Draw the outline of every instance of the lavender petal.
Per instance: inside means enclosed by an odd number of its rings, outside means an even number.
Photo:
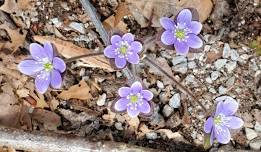
[[[134,94],[139,93],[140,93],[142,89],[142,86],[140,82],[137,81],[135,82],[131,85],[131,89],[132,93],[136,93]]]
[[[42,61],[42,59],[47,58],[49,61],[49,58],[46,52],[42,46],[36,43],[32,43],[31,45],[30,43],[30,53],[33,59],[37,60],[38,61]]]
[[[178,15],[177,19],[177,23],[181,23],[183,24],[186,23],[184,24],[189,25],[190,21],[191,23],[192,18],[192,14],[190,10],[188,9],[183,9]]]
[[[150,104],[147,102],[149,101],[143,100],[143,104],[139,105],[138,103],[139,110],[140,112],[146,114],[150,112],[151,110]]]
[[[64,72],[66,68],[66,64],[65,63],[61,58],[55,57],[53,59],[53,65],[54,69],[59,70],[61,74],[62,73]]]
[[[212,129],[210,137],[210,145],[212,145],[214,140],[215,140],[215,133],[214,129]]]
[[[117,43],[118,43],[123,40],[122,39],[119,35],[113,35],[111,38],[111,44],[114,45]]]
[[[224,127],[219,127],[221,126],[217,127],[219,128],[215,127],[215,134],[216,138],[219,143],[225,144],[229,143],[229,142],[231,138],[231,136],[228,128],[223,126]]]
[[[174,20],[170,18],[166,17],[162,17],[161,19],[160,17],[160,23],[163,28],[167,30],[174,30],[175,24]]]
[[[203,46],[203,42],[197,35],[193,34],[188,34],[187,45],[192,48],[196,48],[195,49],[199,48]]]
[[[242,127],[244,123],[242,119],[234,116],[230,116],[226,118],[230,119],[229,120],[226,125],[228,125],[226,126],[232,129],[238,129]]]
[[[49,61],[52,61],[54,53],[53,50],[52,44],[49,42],[45,42],[44,45],[44,50],[45,50],[48,57]]]
[[[213,118],[211,117],[209,117],[205,123],[204,126],[204,130],[206,133],[210,133],[212,131],[213,125]]]
[[[129,54],[127,58],[128,62],[129,62],[133,64],[138,64],[139,62],[139,55],[136,53],[132,53],[130,56]]]
[[[140,112],[138,108],[131,108],[131,106],[128,106],[127,108],[127,112],[129,116],[133,118],[138,116]]]
[[[180,41],[176,40],[178,41],[175,41],[174,46],[177,53],[177,54],[182,55],[186,55],[188,53],[189,49],[189,46],[185,43],[187,42]]]
[[[114,106],[114,109],[119,112],[123,111],[127,109],[127,105],[129,102],[130,101],[125,98],[122,98],[117,101],[116,102]]]
[[[134,35],[130,33],[127,33],[123,35],[122,40],[127,41],[129,43],[133,42],[134,40]]]
[[[237,110],[239,105],[236,100],[230,97],[228,99],[227,95],[224,102],[222,101],[220,101],[217,105],[215,116],[216,115],[220,114],[218,113],[223,113],[224,115],[229,116],[235,114]],[[216,99],[217,101],[220,100],[220,98],[218,99],[218,98]]]
[[[125,58],[121,58],[117,57],[115,59],[115,63],[116,67],[121,69],[121,68],[125,67],[126,63],[127,63]]]
[[[151,91],[147,90],[143,90],[142,89],[141,94],[145,100],[146,99],[148,101],[152,100],[153,96],[153,93]]]
[[[188,27],[191,31],[193,33],[197,35],[201,32],[202,28],[202,24],[200,22],[196,21],[192,21],[188,26]]]
[[[110,45],[106,47],[104,51],[104,55],[109,58],[115,58],[115,47],[114,49],[113,45]]]
[[[126,97],[131,93],[131,89],[128,87],[122,87],[118,90],[118,94],[122,97]]]
[[[136,41],[135,41],[133,42],[132,42],[130,46],[130,50],[134,53],[140,53],[138,52],[142,51],[142,44],[140,42]]]
[[[35,86],[37,91],[42,94],[46,92],[49,86],[51,80],[50,77],[50,73],[48,72],[43,71],[38,75],[36,77],[35,82]]]
[[[161,40],[163,44],[167,45],[171,45],[175,43],[175,38],[173,32],[169,30],[167,30],[163,32],[161,36]]]
[[[23,60],[25,61],[21,61],[18,65],[18,68],[21,73],[32,76],[38,73],[42,70],[44,69],[43,65],[40,63],[34,60]]]
[[[53,70],[51,73],[51,86],[56,89],[60,89],[62,85],[62,78],[60,72],[56,70]]]

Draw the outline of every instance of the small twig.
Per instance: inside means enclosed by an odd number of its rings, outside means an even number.
[[[64,60],[65,62],[66,63],[74,61],[81,58],[91,57],[95,56],[99,56],[105,54],[103,52],[100,52],[96,53],[90,53],[77,56],[69,58]]]
[[[106,46],[109,45],[110,41],[109,40],[109,36],[102,24],[97,15],[95,9],[92,5],[89,0],[80,0],[80,1],[86,12],[88,14],[96,28],[102,39]]]
[[[52,133],[35,131],[31,132],[28,132],[20,130],[0,127],[0,146],[10,146],[18,150],[32,151],[37,152],[97,152],[102,152],[115,151],[119,152],[134,151],[138,151],[143,152],[147,151],[156,152],[157,150],[150,149],[128,144],[109,141],[95,142],[89,141],[85,138],[82,138],[70,135],[64,135]]]
[[[152,60],[147,57],[145,57],[144,60],[145,60],[151,64],[151,65],[155,67],[161,72],[174,82],[174,83],[179,90],[185,94],[189,95],[189,96],[199,104],[205,112],[207,112],[206,107],[205,109],[204,105],[201,105],[203,104],[198,101],[198,100],[189,89],[186,88],[181,84],[172,76],[170,75],[163,69],[155,63],[152,61],[154,60]]]

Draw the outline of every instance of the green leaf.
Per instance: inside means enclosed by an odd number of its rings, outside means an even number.
[[[204,141],[203,146],[205,150],[206,148],[206,150],[210,148],[212,146],[210,142],[210,134],[206,134],[205,132],[204,137]]]

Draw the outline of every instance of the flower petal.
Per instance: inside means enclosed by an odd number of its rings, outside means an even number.
[[[223,96],[218,98],[215,100],[220,102],[217,105],[215,116],[216,115],[220,114],[218,113],[223,113],[224,115],[229,116],[235,114],[239,106],[238,102],[234,99],[228,96]],[[223,102],[222,100],[223,98]]]
[[[226,126],[232,129],[238,129],[242,127],[244,123],[242,119],[234,116],[230,116],[226,117],[230,120],[226,123]]]
[[[129,95],[131,93],[131,89],[128,87],[121,87],[118,91],[118,93],[121,97],[125,97]]]
[[[18,68],[21,73],[32,76],[36,74],[42,70],[44,69],[43,64],[34,60],[23,60],[25,61],[21,61],[18,65]]]
[[[142,51],[142,44],[140,42],[136,41],[135,41],[133,42],[132,42],[130,46],[130,50],[134,53],[140,53],[138,52]]]
[[[188,26],[188,27],[191,31],[192,33],[196,34],[196,35],[200,33],[202,29],[202,24],[200,22],[196,21],[192,21]]]
[[[36,90],[40,93],[42,94],[46,92],[49,86],[51,80],[50,77],[50,73],[48,72],[42,71],[41,73],[36,76],[35,82]]]
[[[212,145],[214,140],[215,140],[215,133],[214,129],[212,129],[210,137],[210,145]]]
[[[123,35],[122,40],[126,41],[130,43],[134,41],[134,35],[130,33],[127,33]]]
[[[66,64],[65,63],[61,58],[56,57],[54,58],[53,59],[53,63],[54,69],[59,70],[62,74],[64,72],[66,68]]]
[[[142,86],[140,82],[138,81],[135,82],[131,85],[131,89],[132,93],[140,93],[142,89]]]
[[[127,105],[129,102],[130,101],[125,98],[121,98],[117,101],[116,102],[114,106],[115,110],[119,112],[123,111],[127,109]]]
[[[212,131],[213,125],[213,118],[211,117],[209,117],[205,123],[204,126],[204,130],[206,133],[210,133]]]
[[[167,45],[171,45],[175,43],[175,39],[176,40],[172,31],[168,30],[167,30],[163,32],[161,36],[161,40],[163,44]]]
[[[127,63],[125,58],[121,58],[117,57],[115,59],[115,64],[117,68],[123,68],[126,64]]]
[[[229,143],[229,142],[231,138],[231,136],[228,128],[226,127],[219,127],[221,126],[217,127],[219,128],[215,127],[215,134],[216,138],[219,143],[225,144]]]
[[[127,112],[129,116],[133,118],[134,117],[138,116],[140,112],[138,108],[132,108],[132,106],[128,106],[127,108]]]
[[[178,55],[186,55],[188,53],[189,49],[189,46],[185,43],[187,42],[177,41],[179,40],[175,41],[174,46],[176,51]]]
[[[122,39],[119,35],[113,35],[111,38],[111,44],[114,45],[119,42],[123,40]]]
[[[60,72],[56,70],[53,70],[51,73],[51,86],[56,89],[60,89],[62,85],[62,78]]]
[[[42,61],[42,59],[46,58],[50,59],[49,58],[46,52],[42,46],[36,43],[32,43],[31,45],[30,43],[30,53],[32,57],[32,58],[38,61]]]
[[[187,45],[192,48],[199,48],[203,46],[203,42],[197,35],[193,34],[188,34]]]
[[[132,53],[130,56],[129,54],[127,58],[128,62],[129,62],[133,64],[138,64],[139,62],[139,55],[136,53]]]
[[[147,102],[149,101],[143,100],[143,104],[139,105],[138,103],[139,111],[145,114],[149,113],[151,110],[150,104]]]
[[[49,61],[52,61],[53,60],[53,56],[54,54],[52,44],[49,42],[45,42],[44,45],[44,49],[48,57]]]
[[[153,93],[151,91],[147,90],[142,90],[141,93],[144,99],[146,99],[148,101],[152,100],[153,96]]]
[[[188,9],[184,9],[180,11],[177,18],[177,22],[180,23],[186,23],[188,26],[191,21],[192,19],[192,14],[190,10]]]
[[[175,26],[175,23],[173,19],[167,17],[164,17],[160,18],[160,23],[163,28],[167,30],[173,30]]]
[[[113,45],[111,45],[107,46],[104,50],[104,55],[109,58],[115,58],[115,47],[114,49]]]

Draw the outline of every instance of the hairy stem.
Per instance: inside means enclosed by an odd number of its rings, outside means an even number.
[[[88,14],[91,19],[91,20],[95,26],[102,39],[106,46],[109,45],[110,42],[108,33],[106,31],[96,13],[96,11],[94,7],[93,7],[89,0],[80,0],[81,3],[84,8],[84,9],[86,13],[87,14]]]
[[[91,57],[95,56],[99,56],[105,54],[103,52],[100,52],[96,53],[90,53],[77,56],[69,58],[64,60],[65,62],[66,63],[74,61],[81,58]]]
[[[186,88],[176,80],[173,76],[169,74],[163,69],[159,66],[152,60],[147,57],[145,57],[144,60],[148,62],[153,66],[156,68],[170,79],[171,79],[179,90],[185,94],[189,95],[189,96],[199,104],[206,113],[207,111],[203,104],[198,101],[198,100],[189,89]]]

